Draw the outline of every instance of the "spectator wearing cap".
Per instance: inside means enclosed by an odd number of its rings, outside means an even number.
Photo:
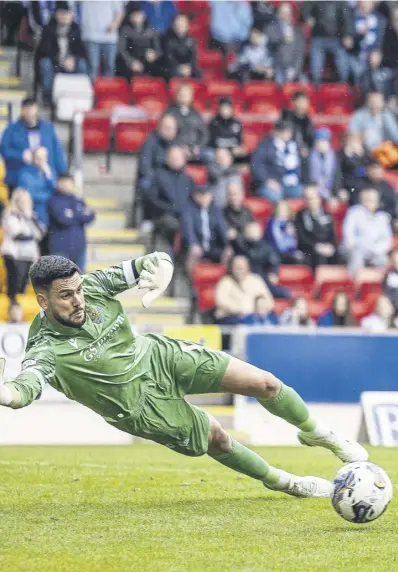
[[[392,247],[393,241],[390,216],[385,212],[380,209],[380,200],[379,193],[374,188],[369,188],[361,191],[358,205],[350,207],[344,220],[343,227],[343,239],[342,244],[348,260],[348,267],[354,276],[358,270],[365,266],[386,267],[388,260],[388,254]]]
[[[118,53],[116,61],[116,67],[118,75],[125,77],[129,82],[133,76],[140,75],[158,75],[160,71],[161,43],[158,33],[153,30],[147,21],[145,14],[139,4],[131,4],[128,9],[125,20],[120,30],[119,36]]]
[[[18,183],[19,172],[22,167],[33,164],[34,152],[41,147],[44,147],[47,151],[48,164],[56,176],[67,169],[65,155],[60,141],[57,135],[53,123],[39,118],[39,109],[35,100],[31,98],[27,98],[21,102],[21,115],[18,120],[9,124],[4,131],[1,139],[0,148],[0,152],[4,160],[6,168],[6,173],[5,182],[11,191]]]
[[[292,95],[291,109],[284,109],[282,115],[282,119],[292,123],[294,132],[294,138],[298,145],[300,151],[301,157],[307,157],[313,144],[313,134],[314,130],[312,121],[309,115],[310,101],[308,95],[302,91],[297,91]]]
[[[323,127],[316,130],[314,136],[314,147],[310,153],[308,165],[308,174],[309,180],[318,186],[320,194],[323,199],[328,199],[333,195],[337,195],[342,185],[340,164],[338,155],[334,151],[331,146],[331,131],[327,128]]]
[[[221,47],[225,52],[236,49],[240,46],[240,44],[248,39],[253,20],[252,13],[249,2],[237,2],[233,0],[225,0],[221,2],[217,0],[210,0],[210,29],[213,42]]]
[[[223,210],[228,229],[228,233],[227,235],[229,240],[234,240],[242,233],[247,224],[254,221],[252,213],[244,204],[244,193],[243,184],[234,182],[228,185],[227,192],[227,205]]]
[[[279,324],[278,318],[274,310],[274,301],[272,297],[263,295],[256,298],[255,301],[255,308],[253,313],[249,314],[240,320],[240,323],[244,325],[251,325],[274,326]]]
[[[360,190],[372,188],[378,191],[380,199],[380,208],[389,214],[392,221],[396,224],[398,214],[397,205],[397,195],[392,187],[384,178],[384,169],[376,160],[369,160],[366,166],[365,173],[365,177],[358,180],[357,192],[351,193],[351,204],[357,204],[358,202]]]
[[[270,24],[266,31],[273,56],[275,73],[275,81],[281,85],[287,82],[301,81],[305,54],[305,39],[300,27],[295,25],[293,21],[293,14],[291,5],[287,2],[283,2],[278,5],[276,20]]]
[[[187,252],[186,268],[190,277],[196,265],[203,259],[207,259],[217,263],[225,262],[229,255],[227,235],[227,226],[222,211],[213,204],[213,198],[209,189],[205,187],[197,187],[193,191],[187,206],[183,211],[182,218],[182,223],[183,239]]]
[[[181,147],[173,146],[166,152],[165,165],[158,168],[155,173],[153,182],[149,189],[145,192],[144,201],[146,214],[149,219],[154,221],[155,227],[158,233],[167,240],[169,244],[173,244],[174,238],[181,225],[180,221],[182,214],[186,211],[189,198],[192,194],[195,186],[193,181],[184,171],[186,163],[186,159],[184,151]]]
[[[163,39],[163,51],[165,56],[164,61],[167,77],[198,78],[200,74],[197,68],[197,56],[196,43],[194,39],[188,35],[189,27],[189,22],[188,17],[184,14],[177,14],[174,19],[172,26]]]
[[[198,111],[193,107],[193,88],[188,84],[181,84],[176,92],[175,101],[167,108],[167,114],[175,117],[178,126],[177,143],[185,148],[189,158],[199,158],[201,148],[206,145],[208,137],[207,127]]]
[[[242,145],[242,124],[237,118],[233,116],[233,105],[232,98],[223,96],[219,99],[218,104],[217,113],[211,121],[209,125],[209,137],[208,144],[210,148],[215,149],[221,148],[228,149],[232,153],[233,157],[241,157],[247,154]]]
[[[283,198],[302,197],[303,189],[301,182],[301,160],[297,143],[293,138],[293,127],[291,123],[280,119],[275,125],[272,134],[264,138],[259,144],[252,156],[251,163],[251,168],[257,194],[275,203]]]
[[[73,13],[68,2],[57,2],[56,5],[55,17],[45,26],[38,46],[35,55],[40,71],[40,80],[43,91],[43,99],[46,103],[51,101],[52,89],[55,73],[65,73],[88,74],[89,70],[85,46],[81,38],[79,25],[73,21]]]
[[[81,21],[82,37],[85,42],[90,65],[90,76],[94,80],[98,74],[101,60],[103,58],[102,76],[115,76],[115,64],[118,46],[118,31],[123,18],[124,7],[122,2],[118,0],[113,0],[104,2],[99,0],[90,0],[90,2],[81,2],[82,23]]]
[[[270,80],[274,77],[273,60],[267,36],[263,31],[253,28],[250,32],[249,39],[241,46],[236,59],[229,67],[229,71],[232,77],[236,77],[243,83],[250,79],[255,80]]]
[[[171,0],[152,0],[148,1],[140,1],[139,3],[146,16],[151,28],[159,34],[163,35],[168,31],[177,13],[177,10],[173,1]]]
[[[227,202],[227,189],[230,184],[242,184],[242,179],[240,173],[239,168],[233,165],[233,158],[229,149],[224,148],[220,148],[215,150],[215,158],[208,168],[208,176],[209,188],[213,196],[213,201],[215,205],[221,209],[225,209]]]
[[[398,124],[392,112],[386,108],[383,94],[379,92],[371,92],[367,94],[366,105],[355,112],[352,117],[349,124],[349,130],[361,136],[366,150],[371,151],[378,147],[385,141],[391,141],[398,146]]]

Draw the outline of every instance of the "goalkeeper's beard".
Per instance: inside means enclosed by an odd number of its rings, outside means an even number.
[[[65,326],[73,328],[81,328],[84,324],[86,320],[86,310],[84,309],[82,310],[83,316],[80,320],[72,320],[73,315],[78,313],[81,311],[75,313],[71,315],[71,318],[66,319],[62,317],[58,314],[53,313],[53,318],[62,325]]]

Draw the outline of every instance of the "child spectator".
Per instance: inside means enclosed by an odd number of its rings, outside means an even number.
[[[353,275],[361,268],[367,265],[379,267],[383,267],[387,265],[388,255],[393,243],[392,239],[391,222],[390,216],[386,212],[379,210],[380,204],[380,199],[377,190],[370,188],[361,191],[360,195],[359,204],[349,208],[343,224],[343,247],[347,255],[349,269]]]
[[[366,105],[355,112],[352,117],[349,124],[349,131],[361,135],[366,150],[371,151],[378,147],[385,141],[391,141],[398,146],[398,124],[393,113],[385,107],[384,97],[382,93],[378,92],[369,92],[366,101]]]
[[[291,307],[285,310],[280,317],[280,325],[286,326],[305,327],[314,326],[315,322],[309,317],[309,304],[307,299],[303,296],[297,296],[293,301]]]
[[[244,190],[241,183],[230,183],[227,189],[227,205],[224,210],[224,215],[228,228],[227,235],[229,240],[234,240],[242,233],[246,225],[254,221],[252,213],[244,204]]]
[[[367,332],[376,333],[384,332],[388,330],[396,327],[396,322],[394,318],[395,312],[393,305],[388,297],[382,294],[378,299],[373,313],[361,320],[361,328]]]
[[[14,302],[17,294],[24,294],[27,285],[30,266],[39,258],[39,248],[38,244],[44,235],[45,231],[45,226],[40,223],[33,211],[33,206],[30,194],[26,191],[22,189],[16,189],[13,194],[9,206],[4,213],[2,222],[3,232],[3,240],[1,250],[7,271],[7,292],[11,301]]]
[[[307,157],[313,144],[313,124],[309,115],[310,101],[308,95],[302,91],[296,91],[292,97],[292,105],[291,109],[284,109],[282,115],[282,119],[291,123],[293,127],[293,134],[294,138],[297,143],[300,153],[302,157]]]
[[[43,101],[50,104],[51,100],[54,77],[56,73],[67,73],[88,74],[89,69],[85,47],[80,35],[80,28],[73,20],[73,13],[68,2],[57,2],[56,7],[55,16],[44,28],[35,56],[37,60],[40,72],[40,80],[43,91]]]
[[[274,311],[274,300],[269,296],[265,296],[263,295],[256,298],[255,303],[255,308],[253,313],[249,314],[240,320],[240,323],[246,325],[265,325],[263,326],[272,325],[270,326],[278,325],[279,321],[277,316]]]
[[[240,157],[246,155],[246,152],[242,146],[242,125],[240,121],[233,116],[233,105],[232,98],[228,97],[220,97],[218,104],[217,114],[211,121],[209,125],[209,139],[208,143],[209,147],[213,149],[222,148],[229,149],[234,157]]]
[[[360,134],[350,132],[345,135],[343,146],[339,154],[339,158],[341,167],[342,181],[342,188],[339,193],[339,199],[345,202],[352,201],[352,195],[357,187],[358,179],[365,174],[365,153]]]
[[[281,120],[276,123],[272,134],[264,138],[259,144],[252,156],[251,165],[254,182],[257,190],[257,194],[275,203],[284,198],[301,197],[303,192],[303,188],[301,184],[301,161],[297,144],[293,138],[293,127],[291,123],[283,120]]]
[[[222,209],[226,208],[227,200],[227,189],[231,183],[241,184],[242,180],[239,169],[233,165],[233,158],[231,153],[228,149],[220,148],[215,150],[215,161],[210,164],[208,168],[208,175],[209,189],[213,196],[214,205]]]
[[[381,66],[383,56],[380,50],[373,50],[369,53],[368,60],[368,65],[360,79],[360,86],[365,94],[375,91],[382,93],[387,101],[392,94],[396,93],[393,86],[394,77],[393,70]]]
[[[233,76],[237,76],[242,83],[250,79],[255,80],[269,80],[273,78],[274,74],[273,65],[273,61],[270,49],[268,45],[268,39],[264,32],[253,27],[250,33],[249,40],[243,44],[234,63],[230,67],[230,71]]]
[[[170,27],[177,13],[177,10],[173,1],[171,0],[152,0],[148,1],[140,1],[139,3],[146,16],[151,28],[159,34],[165,34]]]
[[[191,78],[196,78],[201,76],[197,68],[197,57],[196,44],[195,40],[188,35],[189,27],[189,22],[188,17],[184,14],[177,14],[175,18],[171,29],[169,30],[164,38],[163,50],[165,60],[166,74],[168,78],[176,77]]]
[[[188,251],[186,265],[189,276],[191,276],[194,269],[201,259],[208,259],[216,263],[226,262],[230,254],[228,249],[227,230],[225,219],[221,210],[211,203],[214,201],[211,193],[206,187],[200,187],[193,190],[191,199],[182,214],[182,221],[183,239]]]
[[[26,165],[20,170],[18,178],[18,185],[29,192],[33,200],[34,210],[43,224],[48,227],[49,222],[48,209],[48,203],[55,191],[56,184],[55,175],[48,163],[48,154],[46,148],[40,146],[33,154],[33,159],[32,164]]]
[[[282,199],[275,206],[274,213],[268,223],[265,234],[265,238],[273,247],[279,255],[283,264],[292,264],[303,263],[304,259],[303,253],[298,250],[298,240],[296,230],[292,218],[292,214],[288,202]]]
[[[264,296],[272,299],[271,293],[263,279],[259,276],[251,272],[248,260],[243,256],[236,256],[231,260],[228,273],[217,283],[215,296],[216,300],[216,310],[215,314],[217,323],[222,324],[238,324],[243,317],[254,312],[256,299],[260,296]]]
[[[95,220],[95,214],[92,209],[88,208],[84,200],[76,196],[74,183],[72,177],[66,173],[61,175],[58,179],[56,192],[49,203],[49,214],[50,218],[49,231],[49,237],[48,241],[50,254],[62,256],[71,260],[84,272],[86,264],[86,239],[85,226]]]
[[[160,64],[161,48],[159,36],[151,27],[147,21],[145,14],[139,4],[133,4],[128,9],[127,16],[119,34],[118,55],[116,61],[117,74],[126,78],[129,83],[133,76],[142,75],[159,75],[160,69]]]
[[[308,264],[313,268],[321,264],[339,264],[339,259],[337,252],[337,245],[333,217],[324,210],[318,188],[315,185],[307,186],[304,192],[306,203],[305,208],[298,212],[296,216],[295,222],[298,238],[298,242],[299,250],[303,252]]]
[[[341,173],[339,159],[337,155],[331,146],[331,131],[327,128],[323,127],[316,130],[314,137],[315,144],[309,156],[308,175],[310,181],[318,186],[320,194],[323,199],[328,199],[333,195],[337,194],[341,187]]]
[[[395,313],[398,314],[398,249],[394,248],[390,254],[390,267],[385,276],[383,280],[383,291],[385,295],[389,298],[393,305],[395,310]]]
[[[336,294],[333,300],[332,308],[321,315],[318,320],[318,326],[325,327],[355,327],[356,323],[352,315],[350,300],[347,294],[343,291],[336,293]]]
[[[38,117],[39,109],[35,100],[31,98],[25,98],[21,104],[21,114],[20,119],[9,124],[4,131],[2,137],[0,147],[0,152],[5,162],[6,168],[6,175],[5,182],[11,191],[18,185],[19,170],[26,165],[31,165],[33,161],[33,153],[40,147],[44,147],[47,149],[49,166],[57,176],[62,172],[66,171],[67,167],[65,156],[61,143],[57,135],[53,124]]]

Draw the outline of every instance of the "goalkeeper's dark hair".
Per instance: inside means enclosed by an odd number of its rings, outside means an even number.
[[[41,257],[37,262],[33,264],[29,272],[29,276],[35,291],[45,290],[49,290],[54,280],[69,278],[73,276],[76,272],[81,274],[81,271],[77,265],[68,259],[61,256],[52,255]]]

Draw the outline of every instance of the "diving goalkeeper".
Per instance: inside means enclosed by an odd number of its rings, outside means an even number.
[[[31,267],[30,276],[41,311],[32,322],[21,372],[14,380],[0,385],[0,404],[13,408],[25,407],[40,397],[43,387],[47,384],[102,416],[106,422],[127,433],[155,441],[185,455],[196,456],[207,454],[223,465],[260,481],[269,489],[300,497],[323,497],[331,495],[332,483],[319,477],[299,477],[269,465],[264,459],[229,436],[215,419],[183,398],[188,394],[227,392],[255,397],[266,410],[296,426],[300,442],[309,446],[320,446],[329,449],[344,462],[367,460],[367,451],[358,444],[345,440],[321,425],[312,418],[306,405],[297,393],[271,374],[219,351],[215,351],[199,345],[154,334],[134,336],[123,306],[114,296],[135,286],[146,291],[142,299],[144,307],[148,307],[155,298],[165,291],[172,277],[173,265],[168,254],[154,253],[82,276],[78,267],[66,258],[46,255]]]

